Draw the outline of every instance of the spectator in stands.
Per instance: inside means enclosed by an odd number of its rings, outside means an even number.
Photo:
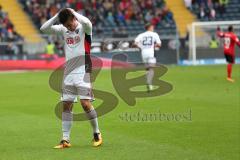
[[[84,5],[82,1],[77,1],[76,4],[76,10],[77,12],[82,14],[83,13]],[[97,0],[95,0],[95,1],[96,1]]]
[[[7,41],[8,39],[8,33],[7,29],[6,24],[0,21],[1,23],[0,22],[1,26],[0,32],[1,30],[0,34],[1,32],[1,41],[4,42],[2,41]]]
[[[204,19],[206,15],[205,12],[204,7],[200,7],[199,16],[198,14],[199,19]]]
[[[115,23],[114,16],[113,18],[113,13],[110,11],[109,10],[107,17],[108,22],[112,25],[116,24]]]
[[[210,11],[210,16],[211,20],[215,20],[216,16],[216,12],[214,8],[211,8]]]
[[[153,17],[153,13],[149,11],[149,12],[146,13],[145,17],[145,21],[150,22],[151,21]]]
[[[163,9],[163,13],[162,17],[164,17],[164,19],[165,19],[167,23],[171,23],[173,20],[173,15],[171,11],[170,11],[168,7],[165,6]]]
[[[126,26],[127,25],[125,19],[124,15],[123,14],[120,10],[120,8],[117,13],[117,14],[116,18],[118,23],[121,23],[125,25]]]

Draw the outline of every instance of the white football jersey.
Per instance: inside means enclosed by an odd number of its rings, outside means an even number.
[[[57,21],[58,15],[56,15],[52,18],[46,22],[45,22],[41,28],[41,30],[45,32],[59,34],[59,35],[63,35],[64,39],[64,46],[66,62],[67,62],[65,66],[65,73],[84,73],[89,70],[87,69],[91,69],[90,50],[91,46],[92,30],[92,25],[90,21],[85,17],[73,11],[74,14],[78,21],[78,24],[75,30],[76,31],[69,31],[66,27],[61,24],[57,25],[52,25]]]
[[[51,27],[54,27],[56,32],[58,32],[58,34],[62,34],[64,38],[64,46],[66,62],[67,62],[65,67],[68,71],[71,70],[70,72],[73,73],[85,73],[86,69],[85,63],[85,56],[86,54],[90,54],[91,36],[92,35],[87,35],[84,30],[82,24],[78,23],[78,25],[75,31],[71,32],[72,31],[67,30],[67,28],[62,25],[55,25]]]
[[[161,41],[158,34],[155,32],[150,31],[146,31],[146,32],[140,34],[136,37],[135,42],[141,50],[142,56],[143,59],[147,58],[151,58],[154,57],[154,49],[155,43],[160,44],[161,46]]]

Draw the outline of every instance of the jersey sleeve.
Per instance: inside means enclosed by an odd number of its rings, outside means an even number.
[[[141,39],[141,35],[139,35],[135,38],[134,42],[136,43],[140,43]]]
[[[155,40],[155,43],[159,44],[160,45],[161,45],[161,41],[159,36],[156,32],[155,34],[155,38],[154,36]]]
[[[141,45],[140,42],[141,44],[141,34],[137,36],[134,41],[135,45],[137,45],[140,49]]]
[[[58,14],[56,14],[56,15],[47,21],[41,26],[40,30],[45,33],[52,33],[61,34],[63,30],[63,26],[61,24],[59,25],[54,25],[54,22],[55,24],[58,18]]]
[[[239,46],[240,46],[240,42],[238,37],[235,35],[234,38],[235,43]]]
[[[92,35],[92,24],[90,20],[86,17],[76,12],[72,9],[70,10],[74,13],[73,14],[77,19],[83,26],[85,33],[89,35]]]
[[[53,25],[48,29],[49,31],[48,32],[52,33],[61,34],[63,30],[63,26],[61,25]]]

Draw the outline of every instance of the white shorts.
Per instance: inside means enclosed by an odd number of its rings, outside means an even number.
[[[90,79],[90,73],[78,74],[77,72],[76,74],[72,74],[66,75],[63,81],[62,88],[62,94],[61,101],[69,101],[76,102],[78,97],[81,99],[87,99],[92,100],[94,99],[92,91],[92,85]]]
[[[156,58],[154,57],[143,57],[142,60],[143,58],[143,63],[144,63],[146,67],[154,67],[156,64]]]

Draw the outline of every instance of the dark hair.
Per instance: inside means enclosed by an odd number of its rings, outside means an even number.
[[[145,23],[145,29],[147,30],[153,25],[151,23],[147,23],[146,25]]]
[[[73,19],[74,17],[74,16],[71,10],[70,10],[66,8],[64,9],[62,9],[59,14],[58,16],[59,18],[59,22],[62,24],[66,23],[69,18]]]
[[[233,26],[231,24],[228,28],[228,31],[231,32],[233,31]]]

